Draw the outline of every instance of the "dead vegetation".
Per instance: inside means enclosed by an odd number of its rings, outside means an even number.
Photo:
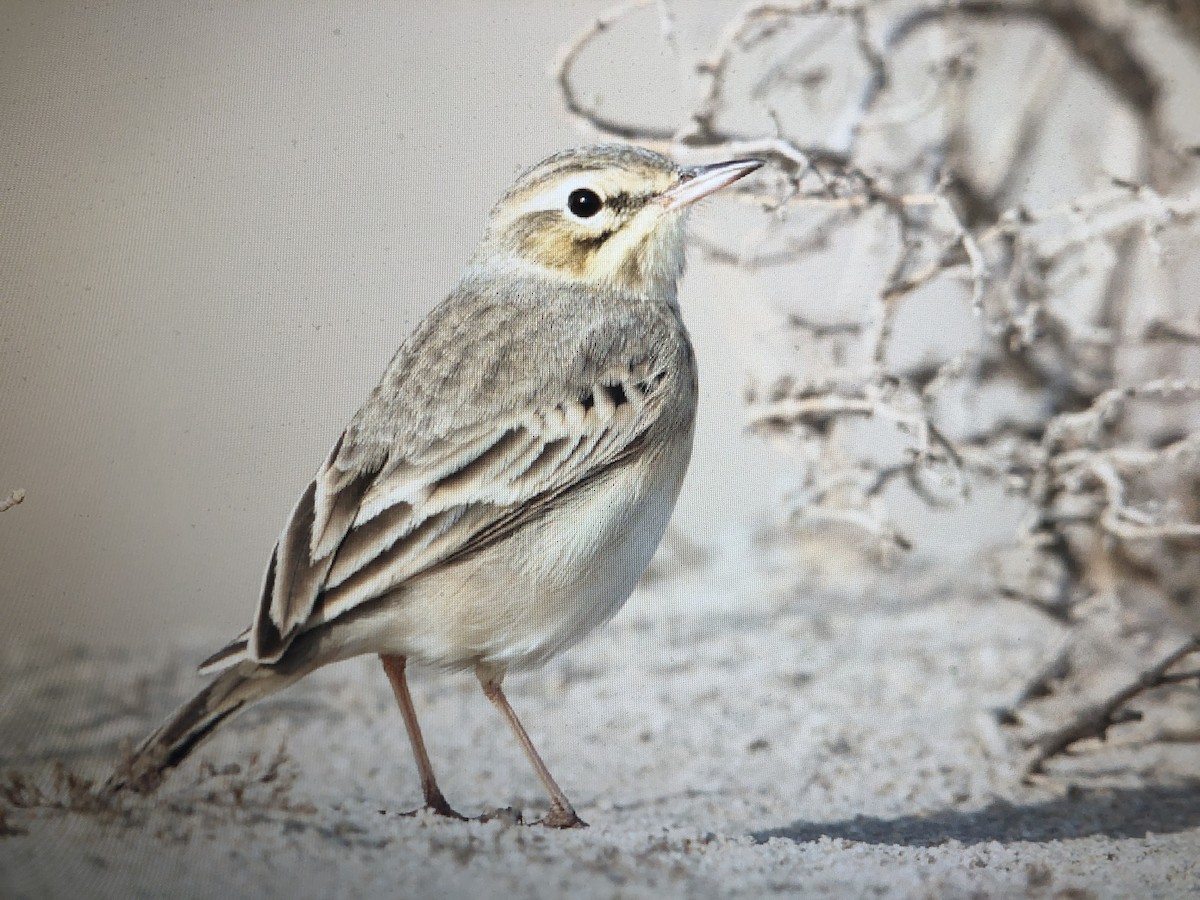
[[[106,823],[143,828],[157,810],[166,814],[165,823],[158,830],[162,837],[182,840],[191,837],[190,816],[202,821],[223,820],[231,816],[251,819],[280,814],[288,818],[312,816],[318,812],[311,804],[295,801],[290,794],[300,772],[288,752],[285,741],[271,754],[252,752],[243,764],[232,763],[218,768],[204,760],[193,782],[159,800],[125,792],[105,791],[58,760],[39,771],[9,770],[0,781],[0,837],[24,835],[28,819],[49,815],[71,813],[87,815]],[[123,754],[128,757],[131,748],[126,747]]]
[[[1200,125],[1184,111],[1197,105],[1196,82],[1164,69],[1168,58],[1200,68],[1196,19],[1180,3],[866,2],[831,0],[750,3],[721,23],[714,8],[688,9],[648,0],[616,8],[579,34],[561,53],[556,77],[566,111],[589,136],[639,142],[688,161],[757,154],[773,163],[740,194],[755,234],[737,247],[699,238],[709,259],[741,269],[760,322],[761,357],[753,362],[746,394],[749,427],[771,440],[795,461],[795,479],[780,503],[798,541],[820,534],[867,549],[880,564],[909,552],[989,569],[996,595],[1023,601],[1071,627],[1075,635],[1000,715],[1035,772],[1085,739],[1141,717],[1130,705],[1151,690],[1159,703],[1194,696],[1200,615],[1200,378],[1200,270],[1193,251],[1200,232]],[[587,56],[654,33],[695,100],[676,122],[643,121],[612,107],[601,87],[588,87]],[[1035,709],[1048,697],[1072,700],[1049,721]],[[1077,654],[1082,643],[1109,646],[1111,653]],[[941,512],[982,527],[938,524]]]

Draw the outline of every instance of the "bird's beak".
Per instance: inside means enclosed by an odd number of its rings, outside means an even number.
[[[690,168],[683,171],[682,181],[662,194],[656,199],[668,210],[686,207],[728,185],[763,166],[766,160],[758,159],[743,159]]]

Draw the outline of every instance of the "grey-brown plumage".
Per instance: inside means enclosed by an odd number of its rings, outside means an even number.
[[[548,825],[582,824],[542,763],[499,687],[506,670],[539,665],[615,614],[649,561],[669,518],[689,459],[697,394],[695,360],[676,302],[676,282],[683,270],[683,208],[760,165],[750,160],[685,171],[659,155],[622,146],[559,153],[523,174],[493,210],[483,239],[460,283],[404,343],[295,506],[269,561],[258,610],[249,630],[201,666],[218,678],[147,739],[108,784],[148,791],[229,716],[324,664],[368,652],[381,655],[413,742],[427,807],[454,816],[437,788],[403,678],[407,658],[445,668],[474,668],[487,695],[507,717],[552,798]]]

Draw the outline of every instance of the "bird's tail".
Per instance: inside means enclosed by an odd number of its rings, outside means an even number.
[[[106,793],[130,790],[140,793],[149,793],[157,789],[168,773],[209,737],[218,726],[246,707],[286,687],[307,673],[305,668],[284,670],[248,661],[241,661],[223,671],[192,699],[182,706],[120,763],[103,788]]]

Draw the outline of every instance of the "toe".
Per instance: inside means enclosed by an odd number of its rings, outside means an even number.
[[[587,823],[580,819],[572,808],[552,807],[549,813],[537,823],[546,827],[562,829],[575,828],[584,828],[588,827]]]

